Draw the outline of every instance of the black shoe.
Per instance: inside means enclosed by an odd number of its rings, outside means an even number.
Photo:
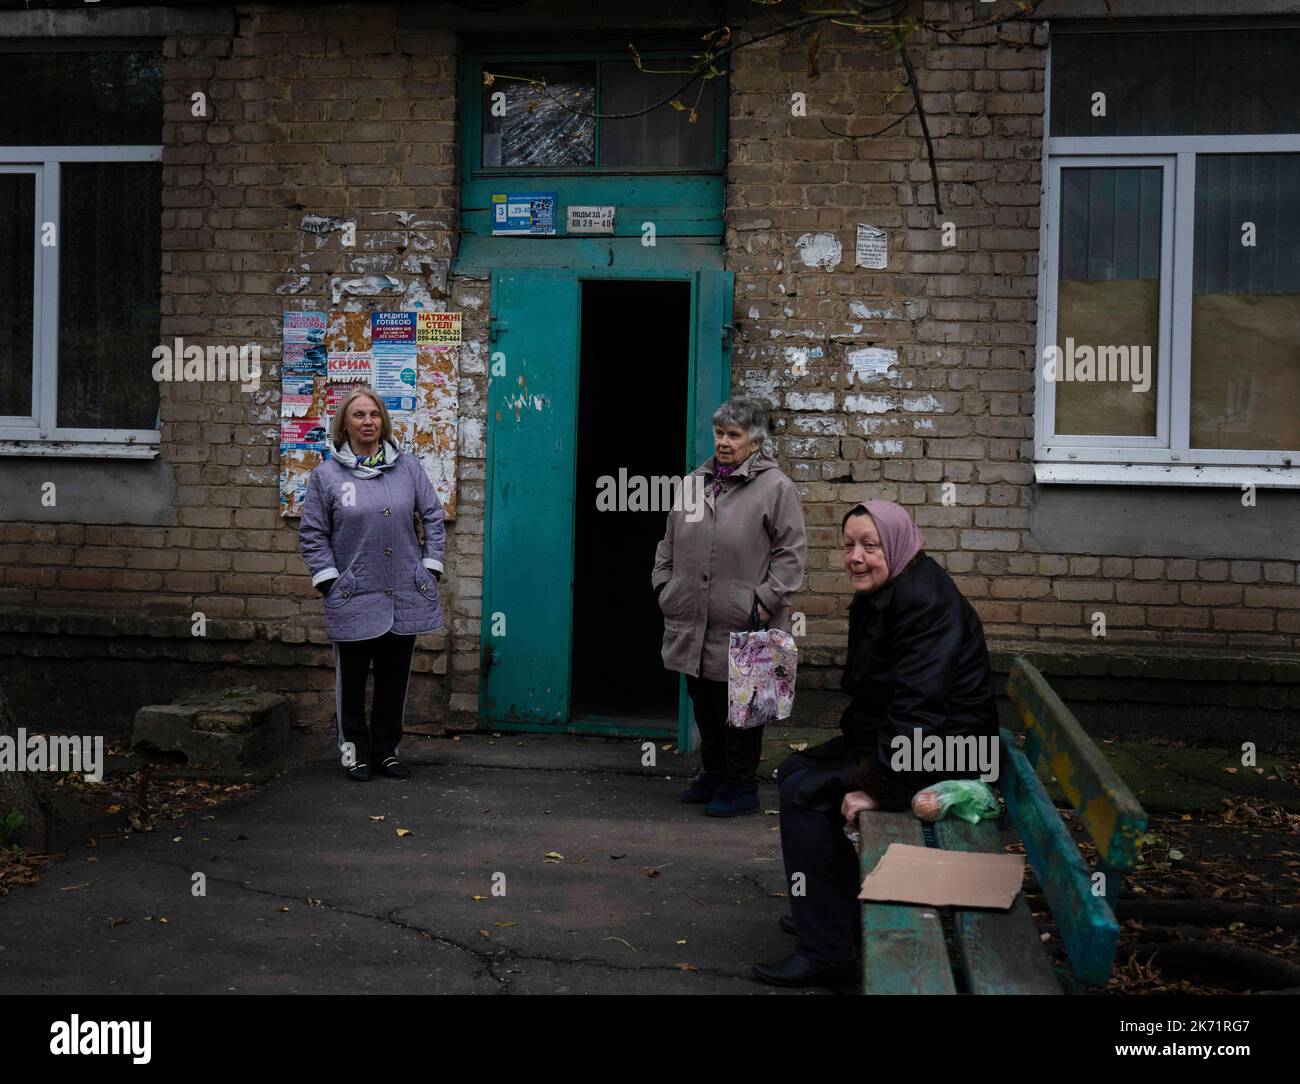
[[[792,915],[786,914],[780,917],[779,922],[779,927],[782,932],[794,936],[797,932]]]
[[[368,763],[361,763],[352,766],[347,769],[347,775],[350,780],[357,781],[369,781],[371,778],[371,771]]]
[[[401,764],[395,756],[391,756],[384,759],[380,765],[380,770],[383,774],[392,778],[401,779],[408,779],[412,774],[409,768]]]
[[[793,954],[778,963],[753,965],[752,970],[756,978],[768,984],[789,987],[797,987],[838,984],[853,977],[856,972],[856,960],[837,963],[812,961],[797,954]]]

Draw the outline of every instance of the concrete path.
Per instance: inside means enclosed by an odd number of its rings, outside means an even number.
[[[415,773],[409,781],[348,782],[329,747],[313,746],[310,759],[250,795],[146,832],[75,849],[46,869],[42,884],[0,899],[0,988],[11,993],[385,992],[390,993],[778,993],[749,978],[750,964],[785,957],[794,942],[775,926],[786,906],[777,817],[766,813],[729,820],[710,818],[676,800],[695,760],[657,750],[658,767],[641,767],[642,743],[609,739],[502,735],[404,741],[403,754]],[[759,791],[763,808],[775,809],[776,789],[769,781]],[[192,894],[196,872],[206,878],[206,895]]]

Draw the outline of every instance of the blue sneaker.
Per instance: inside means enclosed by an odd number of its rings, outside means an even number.
[[[705,772],[692,781],[688,788],[681,793],[680,801],[685,804],[704,804],[709,802],[724,782],[721,777]]]
[[[756,791],[743,791],[731,784],[723,784],[706,807],[705,814],[717,817],[730,817],[753,813],[759,811],[759,803]]]

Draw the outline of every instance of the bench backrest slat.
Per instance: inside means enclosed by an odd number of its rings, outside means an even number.
[[[1028,734],[1026,749],[1033,767],[1041,759],[1048,766],[1097,847],[1100,863],[1113,870],[1128,871],[1135,868],[1146,827],[1146,816],[1138,801],[1041,674],[1022,657],[1013,660],[1006,691],[1023,718]]]
[[[1119,936],[1119,927],[1104,896],[1094,895],[1089,872],[1077,847],[1031,765],[1016,746],[1009,730],[1001,729],[1001,791],[1051,909],[1077,977],[1086,984],[1103,985],[1108,981]]]

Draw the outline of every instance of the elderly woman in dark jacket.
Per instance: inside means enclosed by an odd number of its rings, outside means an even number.
[[[803,873],[804,892],[790,895],[792,915],[781,919],[781,928],[798,936],[795,953],[778,963],[755,965],[754,974],[765,983],[796,986],[832,983],[853,974],[857,953],[859,868],[855,849],[843,832],[864,809],[904,810],[915,792],[941,779],[978,775],[971,765],[947,765],[939,772],[914,770],[921,757],[898,758],[903,741],[914,744],[931,736],[970,735],[996,746],[997,716],[982,622],[945,571],[923,551],[924,538],[903,508],[893,502],[871,501],[851,509],[843,519],[844,561],[855,592],[849,612],[849,645],[842,686],[852,697],[840,721],[842,736],[786,759],[779,769],[782,846],[787,878]],[[910,764],[913,770],[896,770],[894,764]]]

